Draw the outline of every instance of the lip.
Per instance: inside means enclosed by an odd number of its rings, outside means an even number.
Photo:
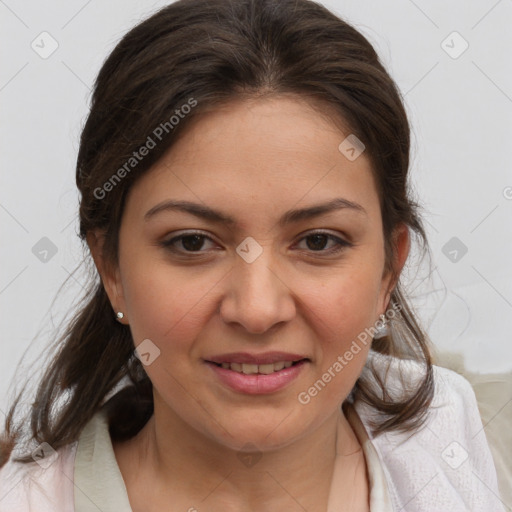
[[[274,352],[268,352],[257,354],[253,354],[246,352],[233,352],[207,358],[205,362],[213,362],[219,364],[224,363],[257,364],[259,365],[264,364],[271,364],[283,361],[289,361],[294,362],[309,358],[303,354],[299,354],[284,352],[272,351]]]
[[[298,377],[305,367],[310,361],[307,359],[298,362],[291,366],[270,374],[250,374],[248,375],[218,366],[213,362],[209,361],[205,361],[206,365],[211,369],[219,381],[232,390],[236,392],[252,395],[259,395],[273,393],[282,390]],[[266,361],[271,362],[276,362],[291,359],[277,359],[274,361],[268,361],[268,356]],[[254,359],[251,361],[243,361],[250,364]],[[230,360],[222,361],[223,362],[230,362]]]

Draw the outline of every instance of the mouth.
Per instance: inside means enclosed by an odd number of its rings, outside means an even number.
[[[204,359],[205,364],[211,368],[215,377],[215,381],[235,392],[250,395],[261,395],[279,392],[287,387],[304,372],[311,359],[301,355],[278,352],[259,354],[235,353]]]
[[[252,375],[256,374],[267,375],[272,374],[310,360],[307,358],[303,358],[298,360],[292,361],[288,360],[278,361],[274,363],[258,364],[249,363],[227,362],[217,363],[213,361],[206,361],[218,367],[247,375]]]

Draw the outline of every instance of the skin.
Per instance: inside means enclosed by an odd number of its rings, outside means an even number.
[[[245,511],[307,510],[313,512],[326,511],[333,469],[337,428],[339,450],[346,455],[342,475],[336,485],[351,510],[368,510],[368,486],[365,463],[358,440],[339,408],[362,371],[369,349],[369,343],[305,406],[296,398],[323,375],[366,327],[371,327],[386,310],[395,280],[384,272],[384,243],[378,195],[366,153],[351,162],[337,148],[348,134],[301,97],[282,95],[235,102],[205,115],[189,126],[169,152],[133,186],[128,196],[120,230],[119,262],[112,266],[101,258],[101,232],[90,233],[87,240],[114,310],[123,312],[136,344],[148,338],[160,349],[160,355],[145,369],[153,383],[155,414],[134,439],[113,445],[134,511],[162,510],[172,502],[172,510]],[[233,391],[221,383],[203,360],[214,355],[240,351],[258,353],[275,350],[303,354],[310,359],[297,378],[280,391],[264,395],[250,395]],[[234,226],[205,220],[183,211],[163,211],[144,221],[146,211],[168,199],[189,201],[207,206],[235,218]],[[366,212],[346,208],[281,226],[277,221],[285,212],[330,201],[340,197],[361,205]],[[183,234],[183,230],[199,230],[208,237],[199,246],[200,256],[179,240],[174,243],[175,252],[158,244]],[[401,225],[396,235],[395,268],[400,272],[409,251],[408,231]],[[264,252],[249,264],[235,250],[246,237],[254,237]],[[329,256],[327,252],[337,244],[327,237],[315,242],[310,235],[319,229],[352,244]],[[239,458],[248,442],[257,447],[262,458],[248,468]]]

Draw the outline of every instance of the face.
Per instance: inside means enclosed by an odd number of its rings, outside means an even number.
[[[115,311],[122,310],[137,347],[145,339],[145,368],[154,386],[155,416],[171,418],[234,450],[253,442],[261,451],[286,445],[311,433],[337,411],[363,369],[370,344],[359,344],[349,361],[344,355],[364,329],[373,326],[388,305],[391,277],[384,274],[384,243],[378,197],[368,157],[363,153],[352,162],[337,149],[347,135],[302,99],[280,96],[272,99],[241,101],[207,114],[189,128],[165,156],[133,186],[127,198],[120,231],[119,266],[111,276],[101,275]],[[316,393],[308,391],[320,380]]]

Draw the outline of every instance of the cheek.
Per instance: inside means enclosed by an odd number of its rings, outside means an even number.
[[[315,347],[315,358],[317,362],[317,372],[322,375],[321,379],[326,385],[322,392],[323,400],[338,400],[340,396],[346,396],[359,376],[364,365],[371,345],[371,337],[365,330],[374,324],[376,320],[377,297],[379,282],[371,272],[359,272],[353,271],[337,279],[332,279],[316,289],[315,293],[304,293],[305,301],[305,313],[308,317],[309,326],[315,329],[314,335],[319,341]]]
[[[325,336],[320,337],[337,340],[345,340],[358,334],[361,330],[376,322],[376,309],[380,284],[375,271],[370,269],[353,269],[341,271],[338,277],[333,277],[323,282],[320,286],[309,281],[303,287],[301,295],[304,299],[305,310],[311,312],[311,321],[318,326],[325,326]]]
[[[133,264],[130,269],[123,277],[123,289],[130,325],[135,342],[147,338],[151,339],[158,345],[162,345],[170,340],[177,343],[181,340],[189,339],[199,332],[210,309],[208,297],[208,291],[214,287],[216,281],[206,274],[201,278],[195,277],[189,272],[177,269],[171,269],[168,264],[155,263],[151,265],[143,265]],[[150,270],[136,270],[149,268]]]

